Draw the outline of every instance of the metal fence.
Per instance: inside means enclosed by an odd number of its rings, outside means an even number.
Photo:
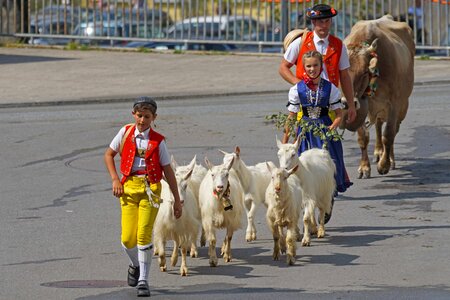
[[[418,51],[450,55],[450,1],[436,0],[346,0],[323,1],[302,0],[0,0],[1,13],[0,18],[0,36],[20,38],[30,44],[62,45],[72,42],[83,44],[113,46],[160,47],[190,49],[242,49],[250,51],[281,51],[282,39],[292,28],[311,27],[305,15],[306,9],[318,3],[327,3],[336,8],[339,13],[333,20],[332,33],[343,38],[349,33],[353,24],[362,19],[375,19],[387,13],[391,14],[396,20],[407,22],[413,30]]]

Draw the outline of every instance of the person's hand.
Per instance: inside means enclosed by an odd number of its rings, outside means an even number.
[[[356,118],[356,110],[354,105],[350,107],[349,106],[347,113],[347,123],[352,123]]]
[[[176,219],[179,219],[181,217],[182,213],[182,202],[180,201],[175,201],[173,205],[174,215]]]
[[[113,195],[117,197],[120,197],[123,193],[123,186],[120,181],[119,179],[114,179],[112,182]]]
[[[334,125],[334,122],[332,125],[328,126],[329,131],[332,131],[336,129],[337,127],[338,126]]]

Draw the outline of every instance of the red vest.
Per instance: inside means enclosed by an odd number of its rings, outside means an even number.
[[[329,44],[327,49],[326,54],[323,59],[328,76],[328,80],[334,84],[337,88],[339,85],[339,61],[341,56],[342,50],[342,41],[339,39],[329,34],[328,38]],[[302,79],[305,72],[302,61],[302,58],[304,54],[312,50],[316,50],[315,45],[313,40],[314,34],[312,31],[302,37],[303,41],[301,42],[302,46],[299,52],[296,67],[296,78]]]
[[[163,136],[150,128],[149,135],[149,141],[145,155],[146,172],[148,179],[150,183],[157,183],[161,181],[162,177],[162,169],[160,165],[159,158],[159,145],[162,140],[164,140],[164,136]],[[121,156],[120,170],[123,176],[121,181],[124,183],[126,179],[130,175],[136,153],[136,148],[134,132],[135,130],[135,125],[128,125],[125,129],[125,133],[129,128],[129,126],[133,126],[129,135],[125,139],[122,151]]]

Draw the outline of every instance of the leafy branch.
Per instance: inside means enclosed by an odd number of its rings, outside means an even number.
[[[325,125],[321,123],[302,119],[292,118],[288,118],[287,114],[280,112],[278,114],[274,114],[266,116],[265,119],[273,123],[278,130],[282,129],[284,131],[286,124],[288,125],[290,138],[291,137],[295,139],[297,136],[297,128],[301,127],[301,132],[299,133],[301,140],[304,140],[306,133],[311,132],[315,136],[319,137],[323,143],[323,148],[327,148],[328,142],[331,141],[339,141],[343,140],[343,135],[339,134],[336,130],[331,130]]]

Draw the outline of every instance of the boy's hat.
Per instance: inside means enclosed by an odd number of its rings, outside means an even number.
[[[331,18],[337,15],[338,13],[335,9],[328,5],[324,4],[318,4],[307,10],[307,17],[312,20],[315,19],[320,19]]]
[[[155,101],[151,98],[147,96],[141,96],[137,98],[134,103],[133,108],[137,105],[140,104],[147,104],[154,107],[156,112],[157,108],[157,106],[156,101]]]

